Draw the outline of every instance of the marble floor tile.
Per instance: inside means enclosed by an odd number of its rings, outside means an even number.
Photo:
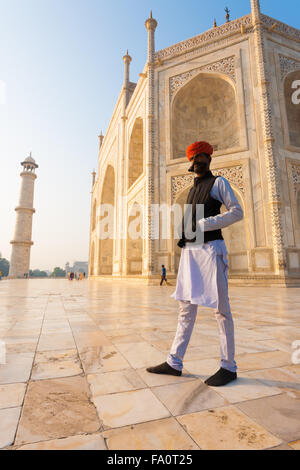
[[[18,447],[16,450],[76,450],[107,450],[105,442],[101,434],[92,434],[90,435],[78,435],[66,438],[46,441],[29,444]]]
[[[72,334],[63,334],[57,333],[59,334],[42,334],[39,341],[37,351],[49,351],[69,349],[75,349],[76,347]]]
[[[292,393],[285,393],[275,396],[263,398],[238,404],[238,408],[242,410],[246,414],[271,432],[287,442],[297,440],[300,436],[300,391],[295,391]]]
[[[200,380],[204,380],[218,370],[220,357],[218,330],[212,309],[200,308],[184,362],[184,375],[180,377],[149,374],[145,368],[165,361],[177,327],[178,305],[170,296],[175,288],[143,285],[135,282],[105,280],[101,283],[87,280],[76,284],[62,279],[11,281],[0,282],[0,338],[6,341],[7,365],[0,365],[0,411],[5,413],[21,406],[25,389],[27,385],[19,429],[27,438],[18,445],[57,448],[101,448],[101,439],[91,437],[103,429],[92,399],[92,394],[104,404],[99,409],[113,425],[111,431],[105,428],[113,448],[118,447],[120,440],[127,447],[177,449],[181,446],[175,440],[182,429],[182,446],[189,445],[183,437],[187,435],[168,410],[167,405],[176,413],[178,407],[190,416],[219,410],[225,406],[216,405],[206,410],[198,410],[201,393],[194,393]],[[239,368],[237,381],[222,388],[207,387],[210,394],[214,394],[234,409],[251,404],[258,417],[242,414],[248,425],[239,430],[239,420],[231,414],[225,439],[208,431],[209,445],[218,447],[219,443],[236,447],[266,448],[271,450],[292,449],[288,442],[296,447],[299,440],[297,414],[300,374],[300,365],[293,365],[291,357],[291,341],[300,338],[299,314],[300,300],[300,289],[286,289],[230,286],[230,297],[236,328],[236,356]],[[262,444],[256,441],[257,430],[253,430],[253,423],[265,427]],[[12,444],[9,425],[2,436]],[[85,382],[85,392],[81,394],[82,387],[74,383],[79,379]],[[159,389],[165,404],[154,394]],[[31,376],[34,356],[37,347],[34,370]],[[196,411],[190,412],[189,404],[196,407]],[[144,442],[139,441],[139,430]],[[203,425],[193,431],[202,431]],[[34,380],[28,383],[30,375]]]
[[[33,343],[28,343],[30,342],[22,343],[6,343],[6,353],[9,354],[29,353],[34,353],[37,347],[37,340]]]
[[[153,392],[171,413],[174,416],[190,413],[206,409],[220,407],[225,405],[228,403],[221,396],[198,379],[192,381],[156,387],[152,388]]]
[[[22,405],[25,393],[26,387],[26,383],[11,383],[13,384],[0,385],[0,409],[18,407]]]
[[[33,353],[22,353],[18,354],[6,354],[6,364],[0,365],[0,384],[18,383],[25,382],[29,379],[32,367],[34,355]]]
[[[93,399],[96,406],[101,422],[102,421],[104,428],[116,428],[128,425],[169,417],[170,413],[149,389],[142,389],[144,390],[139,390],[100,396]]]
[[[37,353],[35,358],[35,362],[33,366],[31,380],[38,380],[79,375],[84,371],[81,368],[80,361],[76,350],[70,350],[60,351],[48,351]]]
[[[139,389],[146,388],[147,386],[139,375],[135,370],[131,369],[126,369],[122,371],[109,372],[100,374],[91,374],[86,377],[90,386],[91,392],[93,398],[102,395],[127,391]]]
[[[16,408],[0,409],[0,449],[10,446],[14,442],[15,434],[17,429],[21,408],[17,406]]]
[[[154,387],[162,385],[185,382],[187,381],[196,380],[196,377],[188,372],[184,368],[181,376],[176,376],[159,374],[155,374],[147,372],[146,367],[141,369],[137,369],[136,371],[145,383],[150,387]]]
[[[83,367],[86,374],[104,373],[106,372],[119,371],[125,369],[129,369],[130,365],[128,362],[116,348],[115,346],[111,345],[112,346],[94,347],[90,347],[83,349],[79,352]]]
[[[84,332],[80,333],[74,332],[75,339],[78,350],[81,351],[87,348],[89,348],[93,347],[98,348],[104,346],[110,346],[111,342],[102,332],[98,331],[93,331],[95,332]]]
[[[230,383],[223,387],[210,387],[213,389],[220,395],[231,403],[236,403],[268,396],[278,395],[282,393],[281,389],[273,385],[269,384],[265,384],[253,378],[249,377],[245,374],[239,374],[237,380]]]
[[[150,366],[154,366],[161,363],[166,361],[166,355],[158,350],[152,346],[147,342],[140,342],[138,343],[119,343],[117,347],[122,354],[127,360],[133,368],[141,368]]]
[[[289,367],[275,368],[271,369],[254,371],[244,373],[244,377],[250,377],[261,383],[262,383],[270,387],[277,387],[283,391],[294,390],[300,390],[300,374],[296,373],[297,369],[292,369],[296,366],[291,366]],[[300,372],[299,368],[298,371]]]
[[[98,431],[100,427],[100,423],[95,408],[89,401],[90,394],[86,380],[79,376],[66,378],[36,381],[30,383],[27,391],[16,438],[15,445],[20,445],[35,442],[63,438],[82,433],[93,433]]]
[[[239,372],[240,371],[257,370],[262,369],[266,369],[291,365],[291,354],[281,351],[269,351],[267,352],[255,353],[249,354],[245,354],[236,356],[236,360]]]
[[[204,380],[209,376],[213,375],[220,367],[220,360],[215,358],[207,358],[209,359],[199,360],[185,360],[184,362],[184,366],[185,368],[189,373],[194,374],[200,378],[202,380]]]
[[[179,417],[177,419],[187,432],[202,450],[261,450],[280,445],[282,441],[267,431],[236,408],[231,406],[221,408],[208,410]]]
[[[156,421],[149,422],[106,431],[103,433],[109,450],[195,450],[199,449],[198,447],[190,437],[183,429],[174,418],[167,418]]]

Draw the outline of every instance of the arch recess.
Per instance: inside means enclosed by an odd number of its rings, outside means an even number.
[[[201,72],[187,82],[176,94],[172,102],[171,119],[171,131],[172,149],[173,159],[185,157],[185,150],[188,145],[197,140],[204,140],[210,142],[213,146],[215,151],[232,149],[240,145],[240,131],[238,107],[235,89],[229,78],[219,74],[214,74]]]
[[[130,139],[129,147],[128,170],[128,189],[130,188],[143,172],[143,153],[144,149],[143,138],[143,122],[142,118],[137,118],[134,124]]]
[[[298,101],[300,97],[299,89],[300,85],[300,70],[297,70],[290,73],[285,77],[284,82],[284,96],[286,112],[288,129],[289,139],[291,145],[296,147],[300,147],[300,105]],[[298,86],[296,88],[296,82],[298,82]]]
[[[103,239],[100,237],[98,242],[99,246],[98,255],[98,275],[111,275],[113,271],[113,260],[114,238],[115,222],[114,218],[115,198],[115,173],[114,168],[109,164],[106,169],[105,176],[103,180],[102,190],[100,202],[102,204],[109,204],[111,207],[111,212],[112,218],[110,221],[110,225],[107,224],[104,228],[104,232],[111,235]],[[102,219],[107,217],[108,213],[106,212],[101,214],[100,223]]]
[[[143,234],[143,209],[141,205],[137,202],[133,203],[128,211],[127,228],[126,250],[127,262],[127,274],[142,274],[143,241],[142,232]],[[136,237],[135,232],[136,234],[140,233],[140,236]]]

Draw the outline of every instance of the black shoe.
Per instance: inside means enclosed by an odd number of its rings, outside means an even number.
[[[149,373],[163,374],[178,376],[182,376],[182,372],[173,368],[166,362],[154,367],[150,367],[146,369]]]
[[[220,368],[216,373],[207,379],[205,381],[206,384],[210,386],[215,386],[215,387],[219,386],[223,386],[227,384],[232,381],[236,380],[237,376],[236,372],[232,372],[226,369],[222,368]]]

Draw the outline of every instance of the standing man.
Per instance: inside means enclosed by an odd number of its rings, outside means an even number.
[[[167,361],[157,366],[148,368],[147,372],[179,376],[182,374],[183,360],[193,329],[196,318],[198,305],[215,309],[215,316],[218,324],[220,340],[221,362],[219,370],[205,381],[206,385],[215,386],[225,385],[237,378],[236,372],[237,368],[235,360],[234,326],[228,296],[228,281],[227,276],[228,268],[227,251],[221,229],[243,219],[243,211],[237,200],[229,183],[225,178],[212,175],[210,170],[211,156],[214,150],[208,142],[200,141],[189,146],[185,152],[192,165],[189,170],[195,172],[194,184],[189,193],[187,203],[192,205],[192,214],[193,232],[200,229],[204,237],[204,243],[196,243],[196,238],[188,239],[183,232],[182,239],[177,243],[182,249],[177,279],[176,290],[171,296],[179,301],[179,313],[177,331]],[[198,204],[204,204],[204,218],[197,219],[197,214],[195,209]],[[223,203],[228,211],[221,214],[220,209]]]
[[[166,268],[163,264],[161,267],[162,268],[161,271],[161,277],[160,286],[162,286],[164,280],[167,285],[166,272]]]

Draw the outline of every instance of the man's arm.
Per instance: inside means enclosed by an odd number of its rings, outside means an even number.
[[[211,191],[210,195],[226,206],[227,212],[225,212],[216,216],[200,219],[199,224],[202,232],[215,230],[224,228],[242,219],[244,214],[242,209],[229,183],[226,179],[222,177],[218,177],[215,182]]]

